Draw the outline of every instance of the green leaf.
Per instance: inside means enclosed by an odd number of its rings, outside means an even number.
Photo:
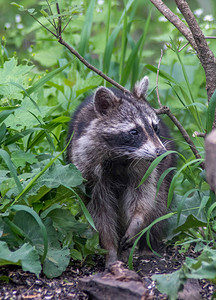
[[[108,73],[109,71],[110,64],[111,60],[112,52],[113,52],[114,44],[120,31],[122,27],[121,23],[120,25],[116,26],[109,38],[107,43],[106,46],[104,53],[103,62],[103,69],[104,73]]]
[[[48,249],[48,238],[46,228],[43,223],[39,216],[32,208],[22,205],[14,205],[9,208],[12,210],[19,211],[23,211],[28,213],[29,214],[34,218],[38,225],[43,239],[43,246],[44,246],[43,250],[43,254],[41,260],[43,264],[44,260],[46,257]]]
[[[46,218],[47,217],[49,217],[52,219],[54,227],[59,231],[65,230],[63,231],[67,232],[71,231],[74,232],[82,234],[87,228],[87,226],[77,221],[70,211],[62,208],[57,208],[52,210],[47,214]]]
[[[65,165],[54,165],[44,172],[44,174],[39,178],[34,186],[34,191],[38,190],[40,187],[45,185],[49,188],[56,188],[60,186],[61,185],[73,187],[80,186],[78,185],[82,184],[83,180],[82,176],[80,172],[74,165],[70,164],[63,166]]]
[[[211,133],[210,132],[212,129],[213,124],[215,117],[216,100],[216,90],[215,90],[209,102],[207,113],[206,122],[206,129],[207,133]]]
[[[19,192],[22,192],[23,190],[22,186],[17,175],[16,169],[15,168],[12,162],[8,153],[4,150],[0,149],[0,155],[7,165],[9,170],[10,170],[11,176],[13,177],[16,184]]]
[[[164,158],[170,154],[174,153],[178,153],[175,151],[168,151],[166,152],[155,159],[151,164],[147,170],[145,174],[141,180],[141,181],[138,186],[138,187],[142,185],[147,179],[152,172]]]
[[[37,158],[36,160],[35,155],[29,152],[26,152],[20,150],[12,152],[11,157],[12,162],[13,162],[17,169],[19,167],[23,167],[27,164],[26,163],[32,164],[37,162]]]
[[[75,260],[79,260],[82,261],[83,257],[81,252],[75,249],[71,249],[70,252],[71,257]]]
[[[5,136],[6,134],[7,129],[5,124],[3,122],[0,126],[0,144],[1,142]]]
[[[184,273],[181,269],[179,270],[169,274],[154,275],[153,274],[152,279],[156,281],[156,286],[158,290],[162,293],[167,294],[168,298],[171,300],[176,300],[177,298],[178,292],[182,289],[184,284],[186,281],[186,279],[184,275]]]
[[[61,249],[49,248],[49,249],[48,253],[43,265],[43,271],[45,275],[49,278],[52,278],[60,276],[65,270],[69,263],[70,259],[70,252],[68,248],[69,247],[65,247]]]
[[[78,89],[77,88],[76,95],[77,97],[82,94],[91,89],[95,89],[94,88],[99,86],[102,83],[103,79],[99,76],[91,76],[91,77],[86,79],[82,84],[82,87]]]
[[[208,224],[199,220],[193,215],[190,214],[187,218],[184,224],[183,224],[175,229],[174,232],[177,233],[182,231],[183,232],[187,231],[188,229],[195,228],[203,227],[207,225]]]
[[[5,110],[1,111],[0,109],[0,123],[2,123],[11,113],[12,115],[14,111],[19,108],[18,106],[16,109],[11,109],[10,111],[7,106],[7,108],[8,110]]]
[[[28,271],[36,274],[38,278],[41,271],[41,266],[38,253],[37,252],[34,247],[27,243],[23,244],[21,248],[13,252],[9,250],[9,249],[6,243],[2,241],[0,241],[0,266],[11,265],[17,265],[22,266],[23,271]]]
[[[24,89],[27,85],[28,87],[28,82],[29,74],[33,67],[31,66],[32,67],[25,65],[17,65],[17,61],[14,57],[10,59],[11,60],[5,62],[3,68],[0,68],[0,95],[2,95],[8,98],[9,99],[15,99],[22,100],[23,98],[23,92],[20,86]],[[13,82],[13,84],[9,83]]]
[[[51,80],[53,77],[60,73],[71,64],[69,63],[65,65],[54,70],[55,71],[50,72],[41,78],[31,87],[26,90],[29,95],[31,94],[41,87],[45,85],[44,84]]]

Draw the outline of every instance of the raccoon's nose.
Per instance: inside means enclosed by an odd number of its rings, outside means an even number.
[[[156,149],[156,155],[159,156],[167,152],[165,149],[157,148]]]

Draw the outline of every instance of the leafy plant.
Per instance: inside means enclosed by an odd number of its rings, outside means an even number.
[[[14,14],[10,25],[4,27],[0,56],[0,97],[1,101],[0,114],[0,204],[0,265],[15,264],[39,276],[41,269],[49,277],[59,276],[66,268],[71,258],[85,261],[92,253],[105,253],[98,245],[98,234],[94,235],[89,229],[87,222],[94,226],[93,222],[82,200],[82,195],[85,191],[81,174],[74,166],[65,164],[64,152],[67,127],[71,114],[82,100],[97,86],[103,84],[110,85],[92,71],[86,68],[58,43],[44,27],[54,30],[60,15],[54,13],[54,3],[39,6],[35,1],[35,9],[16,4],[7,8],[9,13],[14,12],[15,6],[20,8],[22,19],[16,23]],[[158,55],[158,43],[163,41],[166,49],[161,64],[159,74],[159,85],[160,97],[163,105],[168,105],[190,136],[197,130],[208,133],[212,126],[216,101],[214,93],[208,106],[206,102],[205,75],[194,52],[186,47],[179,52],[185,41],[181,39],[176,29],[168,22],[159,22],[158,15],[147,0],[143,11],[143,1],[125,1],[121,5],[115,1],[104,1],[103,6],[97,1],[72,2],[65,0],[61,2],[63,38],[82,54],[89,63],[102,70],[114,80],[129,88],[147,72],[150,79],[150,88],[148,99],[154,107],[158,107],[155,89]],[[204,158],[204,141],[194,136],[193,141],[202,159],[196,159],[179,132],[165,115],[164,120],[172,130],[180,158],[177,170],[172,169],[166,172],[176,171],[169,193],[168,205],[170,212],[152,224],[142,232],[148,234],[154,224],[164,219],[168,219],[166,242],[178,245],[184,252],[192,242],[203,252],[197,259],[192,261],[188,259],[182,269],[171,275],[155,276],[161,291],[167,293],[173,300],[186,280],[191,277],[215,280],[214,262],[215,258],[215,195],[209,190],[209,186],[205,180],[205,174],[200,165]],[[208,37],[215,29],[215,24],[197,16],[200,26]],[[26,35],[32,42],[24,48]],[[215,44],[213,40],[208,40],[211,47],[215,52]],[[31,19],[29,14],[38,20],[43,26]],[[165,177],[168,173],[160,178],[158,188]],[[151,167],[150,172],[159,161],[160,157]],[[132,254],[129,262],[132,267]],[[23,25],[18,29],[15,24]],[[78,214],[81,207],[83,214]]]

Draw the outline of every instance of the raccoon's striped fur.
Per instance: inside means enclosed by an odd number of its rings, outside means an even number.
[[[136,84],[133,93],[127,94],[112,88],[99,87],[93,95],[89,97],[79,106],[72,119],[69,130],[68,139],[74,134],[67,153],[69,163],[74,163],[87,181],[87,187],[91,192],[91,199],[88,204],[88,208],[92,216],[99,233],[101,246],[108,250],[106,261],[106,266],[118,259],[125,259],[133,241],[131,238],[157,218],[166,213],[166,202],[171,176],[166,176],[156,197],[157,182],[162,173],[174,164],[172,155],[167,156],[152,173],[142,186],[137,188],[152,160],[158,156],[173,148],[172,142],[167,142],[166,138],[171,139],[166,127],[158,118],[154,110],[145,99],[148,86],[148,78],[144,77],[141,81]],[[152,241],[161,238],[161,223],[154,225],[151,231]]]

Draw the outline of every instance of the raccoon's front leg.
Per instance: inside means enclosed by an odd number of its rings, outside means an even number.
[[[117,228],[117,220],[116,211],[110,203],[117,202],[112,200],[112,192],[108,193],[103,190],[103,193],[101,193],[100,185],[97,185],[98,189],[95,188],[92,195],[92,199],[89,204],[88,207],[94,221],[96,227],[99,233],[100,244],[102,248],[103,248],[109,252],[106,255],[106,268],[111,264],[117,260],[118,239]]]
[[[127,229],[125,234],[121,240],[121,246],[122,250],[126,250],[129,248],[131,248],[135,240],[133,237],[145,227],[144,224],[144,216],[138,212],[135,212],[131,220],[128,228]]]

